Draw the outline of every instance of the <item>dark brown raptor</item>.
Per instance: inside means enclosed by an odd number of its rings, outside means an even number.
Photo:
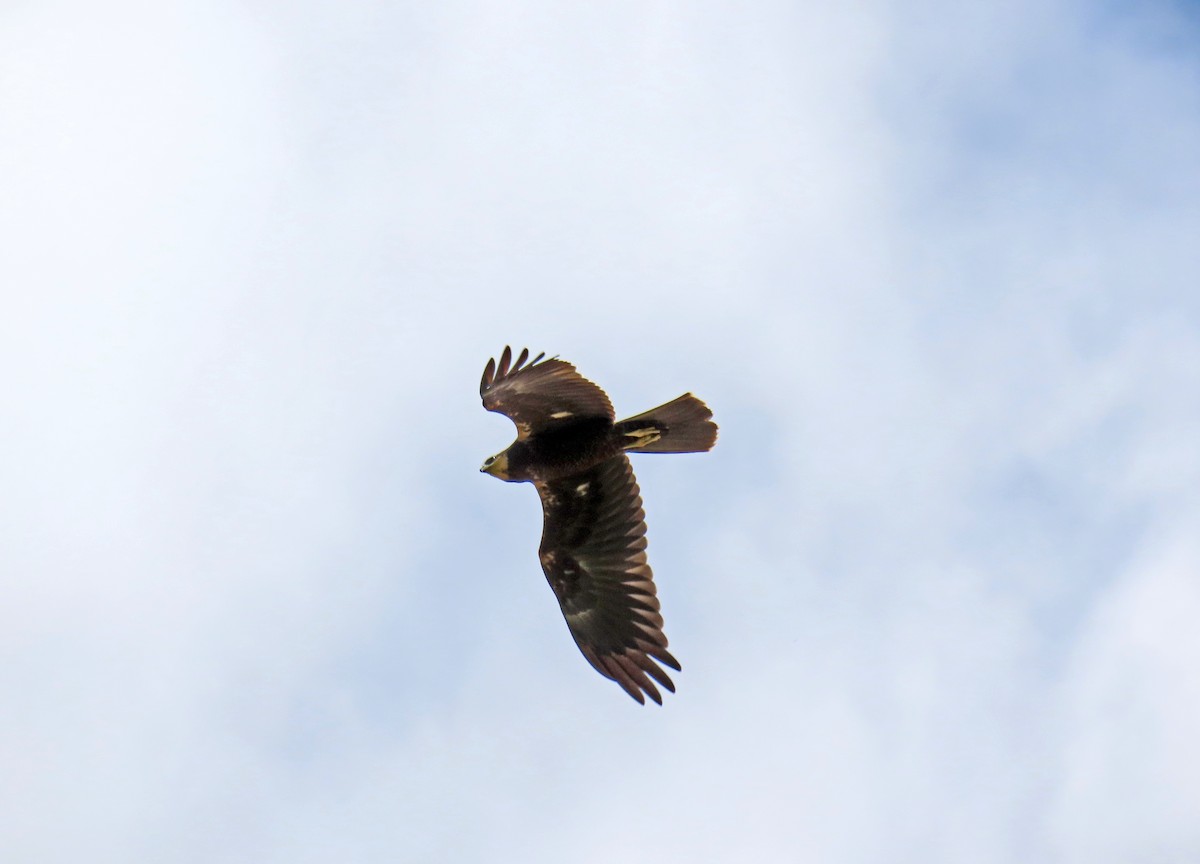
[[[718,438],[710,409],[691,393],[619,423],[607,395],[563,360],[538,355],[530,363],[527,349],[514,361],[508,346],[498,361],[488,360],[479,388],[485,409],[506,415],[517,425],[518,437],[506,450],[486,460],[480,470],[509,482],[532,481],[541,497],[544,519],[539,558],[578,648],[597,671],[618,683],[634,700],[644,704],[645,695],[662,704],[657,684],[674,693],[675,686],[662,667],[681,668],[668,649],[651,570],[647,562],[644,511],[627,452],[679,453],[708,451]]]

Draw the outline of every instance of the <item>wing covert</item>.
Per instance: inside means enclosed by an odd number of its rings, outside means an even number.
[[[600,416],[616,419],[612,406],[603,390],[579,374],[571,363],[555,358],[544,359],[541,353],[526,365],[530,352],[524,348],[514,364],[511,349],[506,346],[498,362],[489,359],[481,378],[480,393],[484,408],[508,416],[517,425],[520,439],[558,422]]]

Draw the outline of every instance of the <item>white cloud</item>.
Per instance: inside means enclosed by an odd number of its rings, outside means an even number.
[[[1051,812],[1055,838],[1067,861],[1117,861],[1146,856],[1165,861],[1188,861],[1200,843],[1200,836],[1190,815],[1200,794],[1196,771],[1200,756],[1194,733],[1195,720],[1200,714],[1200,691],[1193,673],[1200,646],[1194,623],[1200,611],[1200,594],[1195,577],[1200,559],[1194,528],[1197,512],[1193,506],[1101,596],[1086,623],[1066,670],[1062,719],[1061,779]]]
[[[93,9],[66,3],[9,10],[0,21],[0,184],[3,398],[0,649],[9,711],[0,722],[0,851],[13,860],[474,860],[489,858],[1009,861],[1194,858],[1198,756],[1186,738],[1200,711],[1185,674],[1198,655],[1189,633],[1200,410],[1191,398],[1200,347],[1196,298],[1200,121],[1184,26],[1164,5],[1135,18],[1103,19],[1070,4],[846,10],[521,6],[371,4]],[[692,388],[714,405],[723,436],[712,455],[638,462],[680,690],[662,710],[638,710],[578,658],[536,569],[536,496],[474,473],[512,430],[479,409],[473,389],[484,360],[507,342],[564,354],[632,413]]]

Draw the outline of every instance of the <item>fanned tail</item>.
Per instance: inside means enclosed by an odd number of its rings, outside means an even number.
[[[715,445],[719,427],[711,420],[712,412],[704,402],[688,392],[670,402],[617,423],[617,431],[626,439],[625,450],[652,453],[683,453],[708,451]]]

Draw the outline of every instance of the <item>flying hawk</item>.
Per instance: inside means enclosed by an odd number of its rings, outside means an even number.
[[[498,362],[488,359],[479,390],[485,409],[507,415],[519,430],[513,445],[485,461],[480,471],[509,482],[532,481],[540,496],[544,519],[539,555],[544,573],[557,598],[571,634],[586,659],[601,674],[617,682],[631,697],[644,705],[644,693],[661,705],[661,696],[655,682],[674,693],[674,684],[661,666],[680,671],[679,662],[669,653],[652,573],[646,558],[645,522],[640,495],[627,452],[680,453],[709,451],[715,443],[718,431],[709,408],[691,393],[618,423],[607,395],[563,360],[540,354],[530,362],[527,348],[513,363],[511,349],[506,346]]]

